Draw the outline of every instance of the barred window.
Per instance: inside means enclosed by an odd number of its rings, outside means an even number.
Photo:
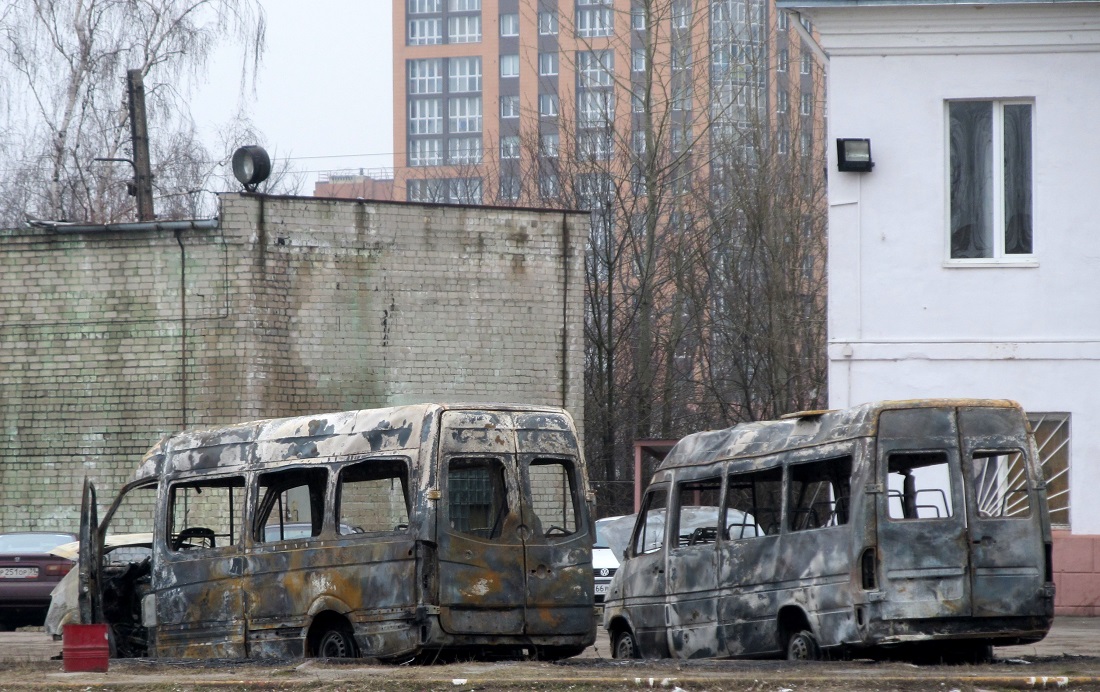
[[[1035,437],[1039,461],[1047,487],[1047,500],[1051,524],[1060,527],[1070,527],[1070,488],[1069,484],[1071,431],[1070,424],[1070,413],[1033,413],[1029,412],[1027,416]]]

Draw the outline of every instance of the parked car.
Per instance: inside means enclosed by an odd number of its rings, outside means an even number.
[[[616,554],[612,544],[612,536],[615,531],[615,527],[624,527],[627,532],[632,528],[635,515],[627,517],[608,517],[595,522],[596,535],[593,550],[594,595],[596,603],[602,603],[611,581],[619,566],[619,557],[622,553]]]
[[[0,533],[0,631],[8,631],[20,626],[39,626],[43,624],[50,601],[50,593],[56,585],[74,566],[75,561],[49,554],[52,548],[75,539],[75,535],[68,533],[42,532]]]

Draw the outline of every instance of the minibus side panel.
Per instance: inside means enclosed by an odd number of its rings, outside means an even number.
[[[968,517],[971,524],[971,553],[973,614],[980,617],[1050,615],[1051,599],[1044,597],[1045,554],[1037,485],[1033,479],[1042,478],[1031,455],[1022,412],[1017,409],[963,408],[958,411],[964,470],[972,480],[968,488]]]
[[[969,551],[965,504],[958,449],[958,433],[953,408],[920,408],[882,411],[879,420],[878,453],[878,482],[884,490],[879,496],[878,532],[883,594],[879,612],[883,620],[958,617],[971,615],[971,587],[968,573]],[[891,463],[896,468],[917,467],[910,477],[926,467],[933,476],[926,491],[923,487],[910,494],[908,516],[901,516],[900,511],[905,505],[901,490],[890,491]]]

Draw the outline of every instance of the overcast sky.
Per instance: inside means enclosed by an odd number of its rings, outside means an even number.
[[[278,157],[291,156],[295,168],[305,173],[302,194],[311,194],[318,172],[392,166],[392,3],[388,0],[260,0],[268,18],[266,52],[258,76],[255,95],[246,94],[245,107],[255,126],[264,133],[265,141],[256,142]],[[222,50],[210,66],[208,83],[199,87],[192,102],[192,115],[210,147],[216,142],[215,133],[231,118],[239,96],[241,54]]]

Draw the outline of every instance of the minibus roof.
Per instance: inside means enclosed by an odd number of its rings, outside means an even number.
[[[872,402],[846,409],[802,412],[785,415],[780,420],[743,423],[727,429],[696,433],[683,437],[672,449],[658,467],[658,471],[671,468],[700,465],[733,458],[758,456],[788,450],[874,435],[876,431],[879,415],[883,410],[920,408],[967,407],[1019,408],[1019,404],[1008,400],[952,398],[948,399],[927,399]]]
[[[398,407],[357,410],[253,421],[226,426],[187,430],[164,438],[147,453],[134,476],[134,480],[177,471],[240,468],[259,464],[261,460],[274,461],[394,452],[420,446],[425,418],[444,410],[522,412],[568,415],[561,409],[554,407],[504,403],[425,403]]]

